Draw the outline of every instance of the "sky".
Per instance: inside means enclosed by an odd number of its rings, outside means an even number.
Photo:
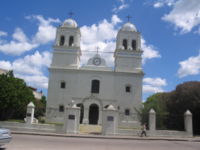
[[[54,40],[55,40],[56,28],[66,20],[69,16],[69,12],[75,13],[72,17],[77,23],[81,31],[81,51],[82,49],[81,65],[85,64],[89,57],[95,56],[96,47],[99,47],[99,54],[106,59],[108,66],[113,67],[113,53],[115,49],[116,35],[121,26],[128,21],[126,16],[131,15],[130,23],[133,23],[141,34],[142,48],[143,51],[142,58],[143,69],[145,74],[143,81],[143,102],[149,96],[158,92],[168,92],[174,90],[178,84],[188,81],[200,81],[200,0],[28,0],[19,0],[15,1],[11,0],[0,0],[0,68],[8,70],[13,70],[15,76],[24,79],[28,85],[43,91],[47,96],[48,82],[48,68],[51,63]]]

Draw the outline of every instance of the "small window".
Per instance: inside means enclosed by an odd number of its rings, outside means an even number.
[[[66,37],[62,36],[60,38],[60,44],[58,45],[63,46],[65,42],[65,38]]]
[[[63,80],[60,84],[60,88],[65,88],[66,86],[66,84]]]
[[[74,37],[72,36],[70,36],[69,39],[69,46],[73,46],[74,41]]]
[[[131,86],[130,85],[126,85],[125,87],[125,91],[128,93],[132,92],[131,91]]]
[[[128,43],[126,39],[123,39],[123,43],[122,43],[124,47],[124,49],[128,49],[127,48]]]
[[[130,115],[130,110],[129,109],[125,109],[125,115],[128,116]]]
[[[91,93],[99,93],[100,81],[98,80],[92,80],[91,89]]]
[[[64,105],[60,105],[59,108],[59,112],[64,112]]]
[[[135,50],[136,50],[136,40],[132,40],[132,49]]]

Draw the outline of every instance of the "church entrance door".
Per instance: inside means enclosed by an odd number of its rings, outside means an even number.
[[[97,104],[91,104],[89,108],[89,124],[98,124],[99,116],[99,108]]]

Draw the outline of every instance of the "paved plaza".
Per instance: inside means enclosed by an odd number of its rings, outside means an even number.
[[[77,138],[63,137],[48,136],[28,135],[23,135],[13,134],[13,137],[12,142],[5,146],[6,150],[68,150],[121,150],[167,150],[171,149],[190,150],[199,150],[200,146],[200,142],[184,141],[177,141],[157,140],[145,140],[143,139],[139,140],[135,140],[129,139],[131,140],[113,139],[109,139],[87,138],[81,138],[75,137]]]

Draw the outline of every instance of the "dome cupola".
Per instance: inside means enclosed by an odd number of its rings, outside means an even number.
[[[124,24],[121,29],[123,31],[130,31],[128,32],[133,31],[137,32],[137,29],[136,28],[132,23],[128,22]]]
[[[62,27],[73,28],[77,28],[78,26],[75,20],[71,19],[67,19],[63,22]]]

